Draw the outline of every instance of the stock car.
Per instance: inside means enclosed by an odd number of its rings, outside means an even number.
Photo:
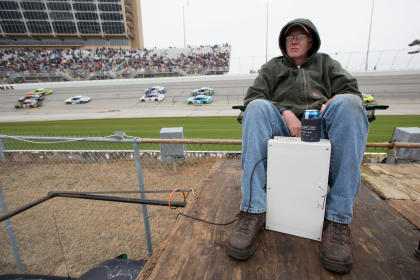
[[[27,97],[20,98],[15,106],[16,109],[29,108],[36,108],[41,106],[42,104],[43,98],[44,97],[40,98],[37,96],[25,96]]]
[[[157,92],[159,94],[163,94],[167,92],[166,88],[161,86],[154,86],[150,88],[148,88],[144,90],[145,94],[154,93],[152,92]]]
[[[79,95],[78,96],[74,96],[65,100],[65,104],[82,104],[90,102],[91,98],[92,97]]]
[[[209,96],[214,94],[214,89],[206,87],[203,87],[199,89],[195,89],[192,91],[192,95],[194,96],[201,95],[207,95]]]
[[[30,92],[30,94],[37,94],[48,95],[52,93],[53,93],[51,88],[39,88],[41,89],[36,89]]]
[[[203,95],[196,95],[198,96],[194,96],[187,99],[186,102],[188,104],[208,104],[212,103],[212,98],[211,96]]]
[[[18,99],[18,102],[22,102],[27,99],[38,99],[42,101],[44,98],[43,94],[39,93],[30,93],[25,96]]]
[[[374,96],[370,94],[364,93],[362,93],[363,99],[363,101],[365,105],[368,104],[375,104],[376,102]]]
[[[162,101],[165,97],[165,95],[157,92],[156,91],[152,91],[152,92],[147,93],[140,98],[140,102],[158,101]]]

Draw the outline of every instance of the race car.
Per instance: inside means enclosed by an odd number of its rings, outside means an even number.
[[[188,104],[208,104],[212,103],[212,98],[211,96],[203,95],[196,95],[198,96],[194,96],[187,99],[186,102]]]
[[[92,97],[87,96],[83,96],[79,95],[78,96],[74,96],[65,100],[65,104],[82,104],[90,102],[91,98]]]
[[[43,99],[44,101],[44,97],[42,93],[30,93],[25,96],[18,99],[18,102],[22,102],[27,99],[38,99],[42,101]]]
[[[147,93],[143,96],[140,98],[140,102],[158,101],[162,101],[165,97],[165,95],[157,92],[156,91],[152,91],[154,92]]]
[[[37,94],[48,95],[52,93],[53,93],[51,88],[39,88],[41,89],[36,89],[30,92],[30,94]]]
[[[167,92],[166,88],[161,86],[153,86],[153,87],[145,89],[144,91],[145,93],[146,94],[154,92],[156,92],[160,94],[163,94]]]
[[[192,95],[194,96],[201,95],[207,95],[209,96],[214,94],[214,89],[206,87],[203,87],[199,89],[195,89],[192,91]]]
[[[25,98],[20,98],[15,106],[16,109],[29,108],[36,108],[41,106],[42,104],[43,98],[32,97],[29,97]]]
[[[365,105],[368,104],[375,104],[376,102],[374,96],[370,94],[364,93],[362,93],[363,101]]]

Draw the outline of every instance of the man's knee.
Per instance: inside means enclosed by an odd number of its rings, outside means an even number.
[[[352,94],[340,94],[335,99],[334,97],[333,102],[338,105],[355,106],[359,106],[362,104],[362,100],[359,96]]]
[[[267,108],[271,106],[274,106],[269,101],[262,99],[256,99],[252,101],[247,105],[247,106],[246,110],[248,111],[258,109],[262,109]]]
[[[359,112],[364,114],[364,110],[363,103],[360,97],[353,94],[342,94],[340,95],[339,95],[335,98],[331,102],[334,107],[337,107],[337,111],[338,110],[344,114],[352,114]]]

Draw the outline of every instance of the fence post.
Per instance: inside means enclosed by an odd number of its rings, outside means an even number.
[[[141,163],[140,154],[139,144],[138,142],[134,142],[133,144],[134,148],[134,155],[136,163],[136,170],[138,179],[138,183],[140,192],[140,197],[141,199],[145,199],[143,179],[142,172],[142,167]],[[152,255],[153,251],[151,239],[149,223],[148,216],[147,205],[143,204],[142,207],[142,211],[144,223],[146,238],[148,249],[148,253],[149,257]]]
[[[0,162],[4,162],[5,160],[4,152],[5,148],[4,144],[1,138],[0,141]]]
[[[16,262],[18,269],[19,273],[23,274],[24,270],[21,262],[19,253],[14,234],[13,230],[12,225],[9,219],[8,219],[4,222],[6,223],[6,227],[10,240]],[[1,186],[1,183],[0,185],[0,206],[4,214],[8,214],[7,209],[4,198]]]

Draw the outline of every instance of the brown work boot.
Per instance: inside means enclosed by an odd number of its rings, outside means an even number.
[[[352,248],[350,233],[350,227],[346,224],[341,224],[326,220],[325,220],[323,228],[323,232],[321,246],[321,261],[324,267],[329,270],[340,273],[346,273],[350,271],[353,263]]]
[[[257,248],[257,240],[258,232],[264,229],[266,215],[263,213],[255,214],[257,213],[250,213],[241,211],[239,215],[239,220],[228,241],[226,250],[228,255],[236,259],[241,260],[246,260],[250,258],[255,252]]]

